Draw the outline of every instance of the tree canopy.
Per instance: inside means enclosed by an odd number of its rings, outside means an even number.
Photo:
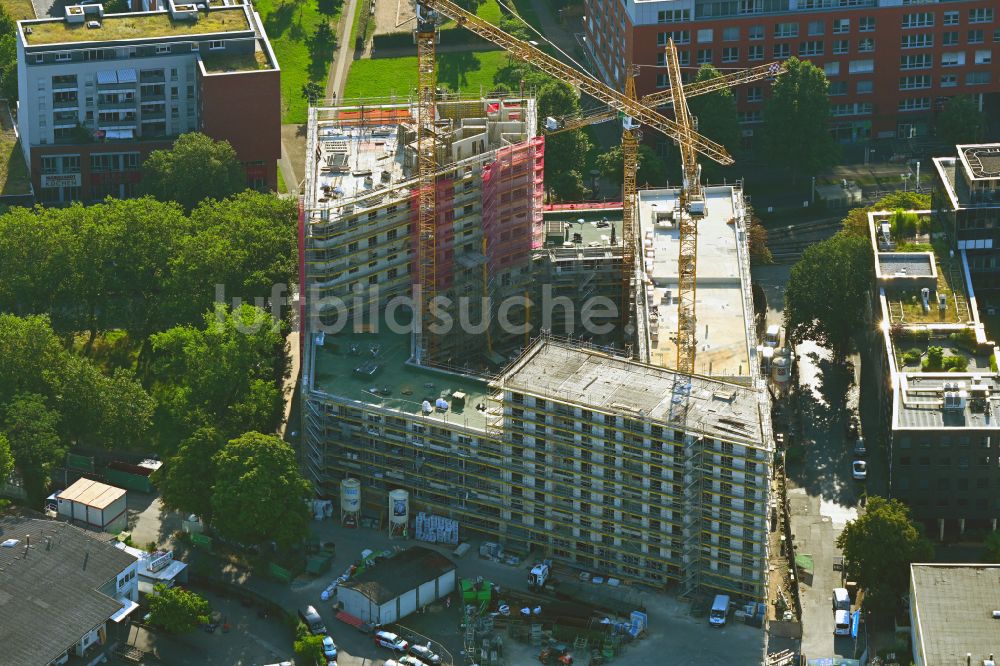
[[[978,103],[972,96],[960,95],[951,98],[937,116],[935,124],[936,131],[938,136],[952,145],[982,142],[987,127],[985,114],[979,109]]]
[[[227,141],[216,141],[201,133],[193,132],[180,135],[171,148],[152,151],[143,163],[143,185],[145,192],[162,201],[176,201],[189,211],[206,198],[222,199],[247,189],[246,173],[235,151]]]
[[[591,143],[586,133],[581,128],[556,134],[546,138],[545,153],[545,175],[546,185],[557,198],[565,200],[580,200],[584,195],[582,170],[586,156],[591,148]],[[539,118],[577,116],[580,112],[579,95],[576,90],[565,82],[551,78],[539,89],[537,100]]]
[[[857,520],[849,522],[837,539],[837,546],[843,551],[848,578],[857,582],[875,603],[885,608],[891,608],[906,591],[909,583],[909,565],[914,562],[929,561],[934,557],[933,547],[916,524],[911,521],[909,511],[905,504],[895,499],[887,499],[875,496],[869,498],[864,511]]]
[[[181,326],[153,335],[150,340],[152,346],[151,375],[157,379],[152,391],[158,402],[158,421],[167,440],[173,432],[174,441],[165,441],[166,450],[202,427],[215,427],[224,440],[249,429],[273,431],[280,415],[281,396],[277,384],[283,369],[283,339],[279,323],[262,309],[245,304],[233,310],[219,303],[214,311],[204,314],[203,327]]]
[[[866,237],[839,232],[832,237],[808,247],[792,269],[785,295],[785,326],[794,342],[810,339],[830,347],[838,354],[845,354],[849,349],[853,334],[863,328],[874,277],[870,245]]]
[[[636,182],[640,185],[663,186],[667,184],[668,176],[665,164],[650,147],[640,143],[637,157],[638,167],[636,175]],[[618,184],[622,184],[624,175],[624,159],[621,144],[617,144],[608,151],[598,156],[596,160],[596,164],[602,176]]]
[[[307,535],[309,515],[305,502],[311,495],[311,486],[301,475],[296,459],[295,451],[278,437],[254,432],[249,432],[228,442],[213,458],[216,469],[216,479],[212,497],[213,524],[222,535],[247,545],[274,541],[281,546],[289,546],[298,542]]]
[[[842,223],[842,227],[845,233],[862,236],[868,239],[869,231],[867,213],[871,211],[893,211],[898,209],[909,210],[928,210],[932,207],[931,194],[924,194],[912,191],[896,191],[887,194],[870,206],[850,210]]]
[[[14,468],[15,463],[9,440],[1,431],[0,434],[0,485],[6,482]]]
[[[207,522],[211,521],[212,507],[211,503],[216,473],[214,457],[222,448],[224,441],[215,429],[210,427],[198,428],[190,437],[182,441],[175,455],[171,456],[157,473],[156,482],[164,505],[185,514],[195,514],[201,517]]]
[[[689,110],[697,118],[698,133],[724,146],[732,153],[740,147],[740,135],[735,96],[730,88],[724,87],[719,90],[703,95],[691,97],[688,103]],[[709,159],[703,158],[699,160],[706,182],[718,182],[723,173],[724,167]],[[708,81],[724,76],[711,63],[705,63],[699,70],[694,82]]]
[[[194,592],[178,587],[167,588],[164,584],[157,584],[148,599],[151,624],[171,634],[189,633],[199,626],[209,621],[210,607],[208,601]]]
[[[37,504],[44,498],[49,481],[49,475],[54,464],[61,460],[66,451],[59,435],[59,414],[50,408],[43,396],[31,393],[16,394],[3,410],[1,429],[9,443],[16,467],[21,475],[29,502]]]
[[[830,108],[828,94],[829,83],[823,70],[809,62],[792,57],[786,63],[787,71],[776,79],[771,95],[764,107],[763,145],[766,155],[777,164],[802,175],[814,175],[824,171],[835,163],[839,154],[839,148],[829,132]]]

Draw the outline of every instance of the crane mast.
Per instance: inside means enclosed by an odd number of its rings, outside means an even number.
[[[637,213],[636,174],[638,167],[638,146],[640,138],[639,126],[630,116],[626,115],[622,119],[623,125],[621,141],[623,160],[623,190],[622,235],[623,244],[620,311],[620,328],[626,336],[631,312],[630,301],[633,292],[632,285],[632,277],[635,272],[635,252],[637,244],[636,222],[635,217]],[[636,99],[634,70],[630,63],[626,70],[625,96],[632,100]]]
[[[436,184],[437,168],[435,130],[434,125],[436,118],[436,83],[435,64],[437,29],[435,13],[427,7],[418,5],[416,34],[418,73],[417,134],[418,199],[418,279],[421,314],[416,349],[419,359],[431,358],[435,339],[429,331],[431,304],[436,294],[437,283],[436,256]]]

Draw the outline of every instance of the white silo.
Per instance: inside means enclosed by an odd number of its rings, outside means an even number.
[[[409,494],[407,490],[397,489],[389,492],[388,496],[389,506],[389,528],[390,536],[400,535],[407,536],[408,530],[409,508]]]
[[[361,506],[361,484],[359,480],[354,478],[346,478],[341,483],[341,500],[340,504],[342,524],[349,526],[357,527],[359,523]]]

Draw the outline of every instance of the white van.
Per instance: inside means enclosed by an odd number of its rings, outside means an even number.
[[[709,617],[710,626],[720,627],[724,626],[727,620],[729,608],[729,596],[720,594],[715,596]]]
[[[837,610],[835,613],[835,625],[834,636],[849,636],[851,632],[850,627],[850,613],[845,610]]]
[[[843,588],[833,588],[833,606],[832,610],[836,611],[839,610],[850,611],[851,603],[847,589]]]

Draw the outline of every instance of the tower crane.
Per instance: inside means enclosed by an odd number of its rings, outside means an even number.
[[[630,94],[617,91],[595,78],[551,56],[533,45],[514,37],[449,0],[417,0],[418,124],[419,224],[419,283],[421,290],[422,323],[418,353],[429,354],[433,341],[427,330],[430,309],[436,290],[436,262],[435,159],[436,151],[434,133],[436,82],[434,68],[437,14],[452,19],[459,25],[506,50],[513,58],[529,63],[542,71],[570,84],[624,116],[626,132],[636,132],[641,123],[677,141],[684,141],[690,148],[723,165],[733,164],[733,159],[723,146],[660,114],[635,98],[634,83]],[[623,241],[633,254],[636,237],[634,216],[623,216]],[[628,291],[633,269],[627,263],[623,268],[622,286],[623,294]],[[634,134],[626,141],[634,141],[636,151],[638,140]],[[628,301],[622,303],[623,312],[628,310]],[[632,169],[633,186],[629,189],[634,193],[634,169]]]

